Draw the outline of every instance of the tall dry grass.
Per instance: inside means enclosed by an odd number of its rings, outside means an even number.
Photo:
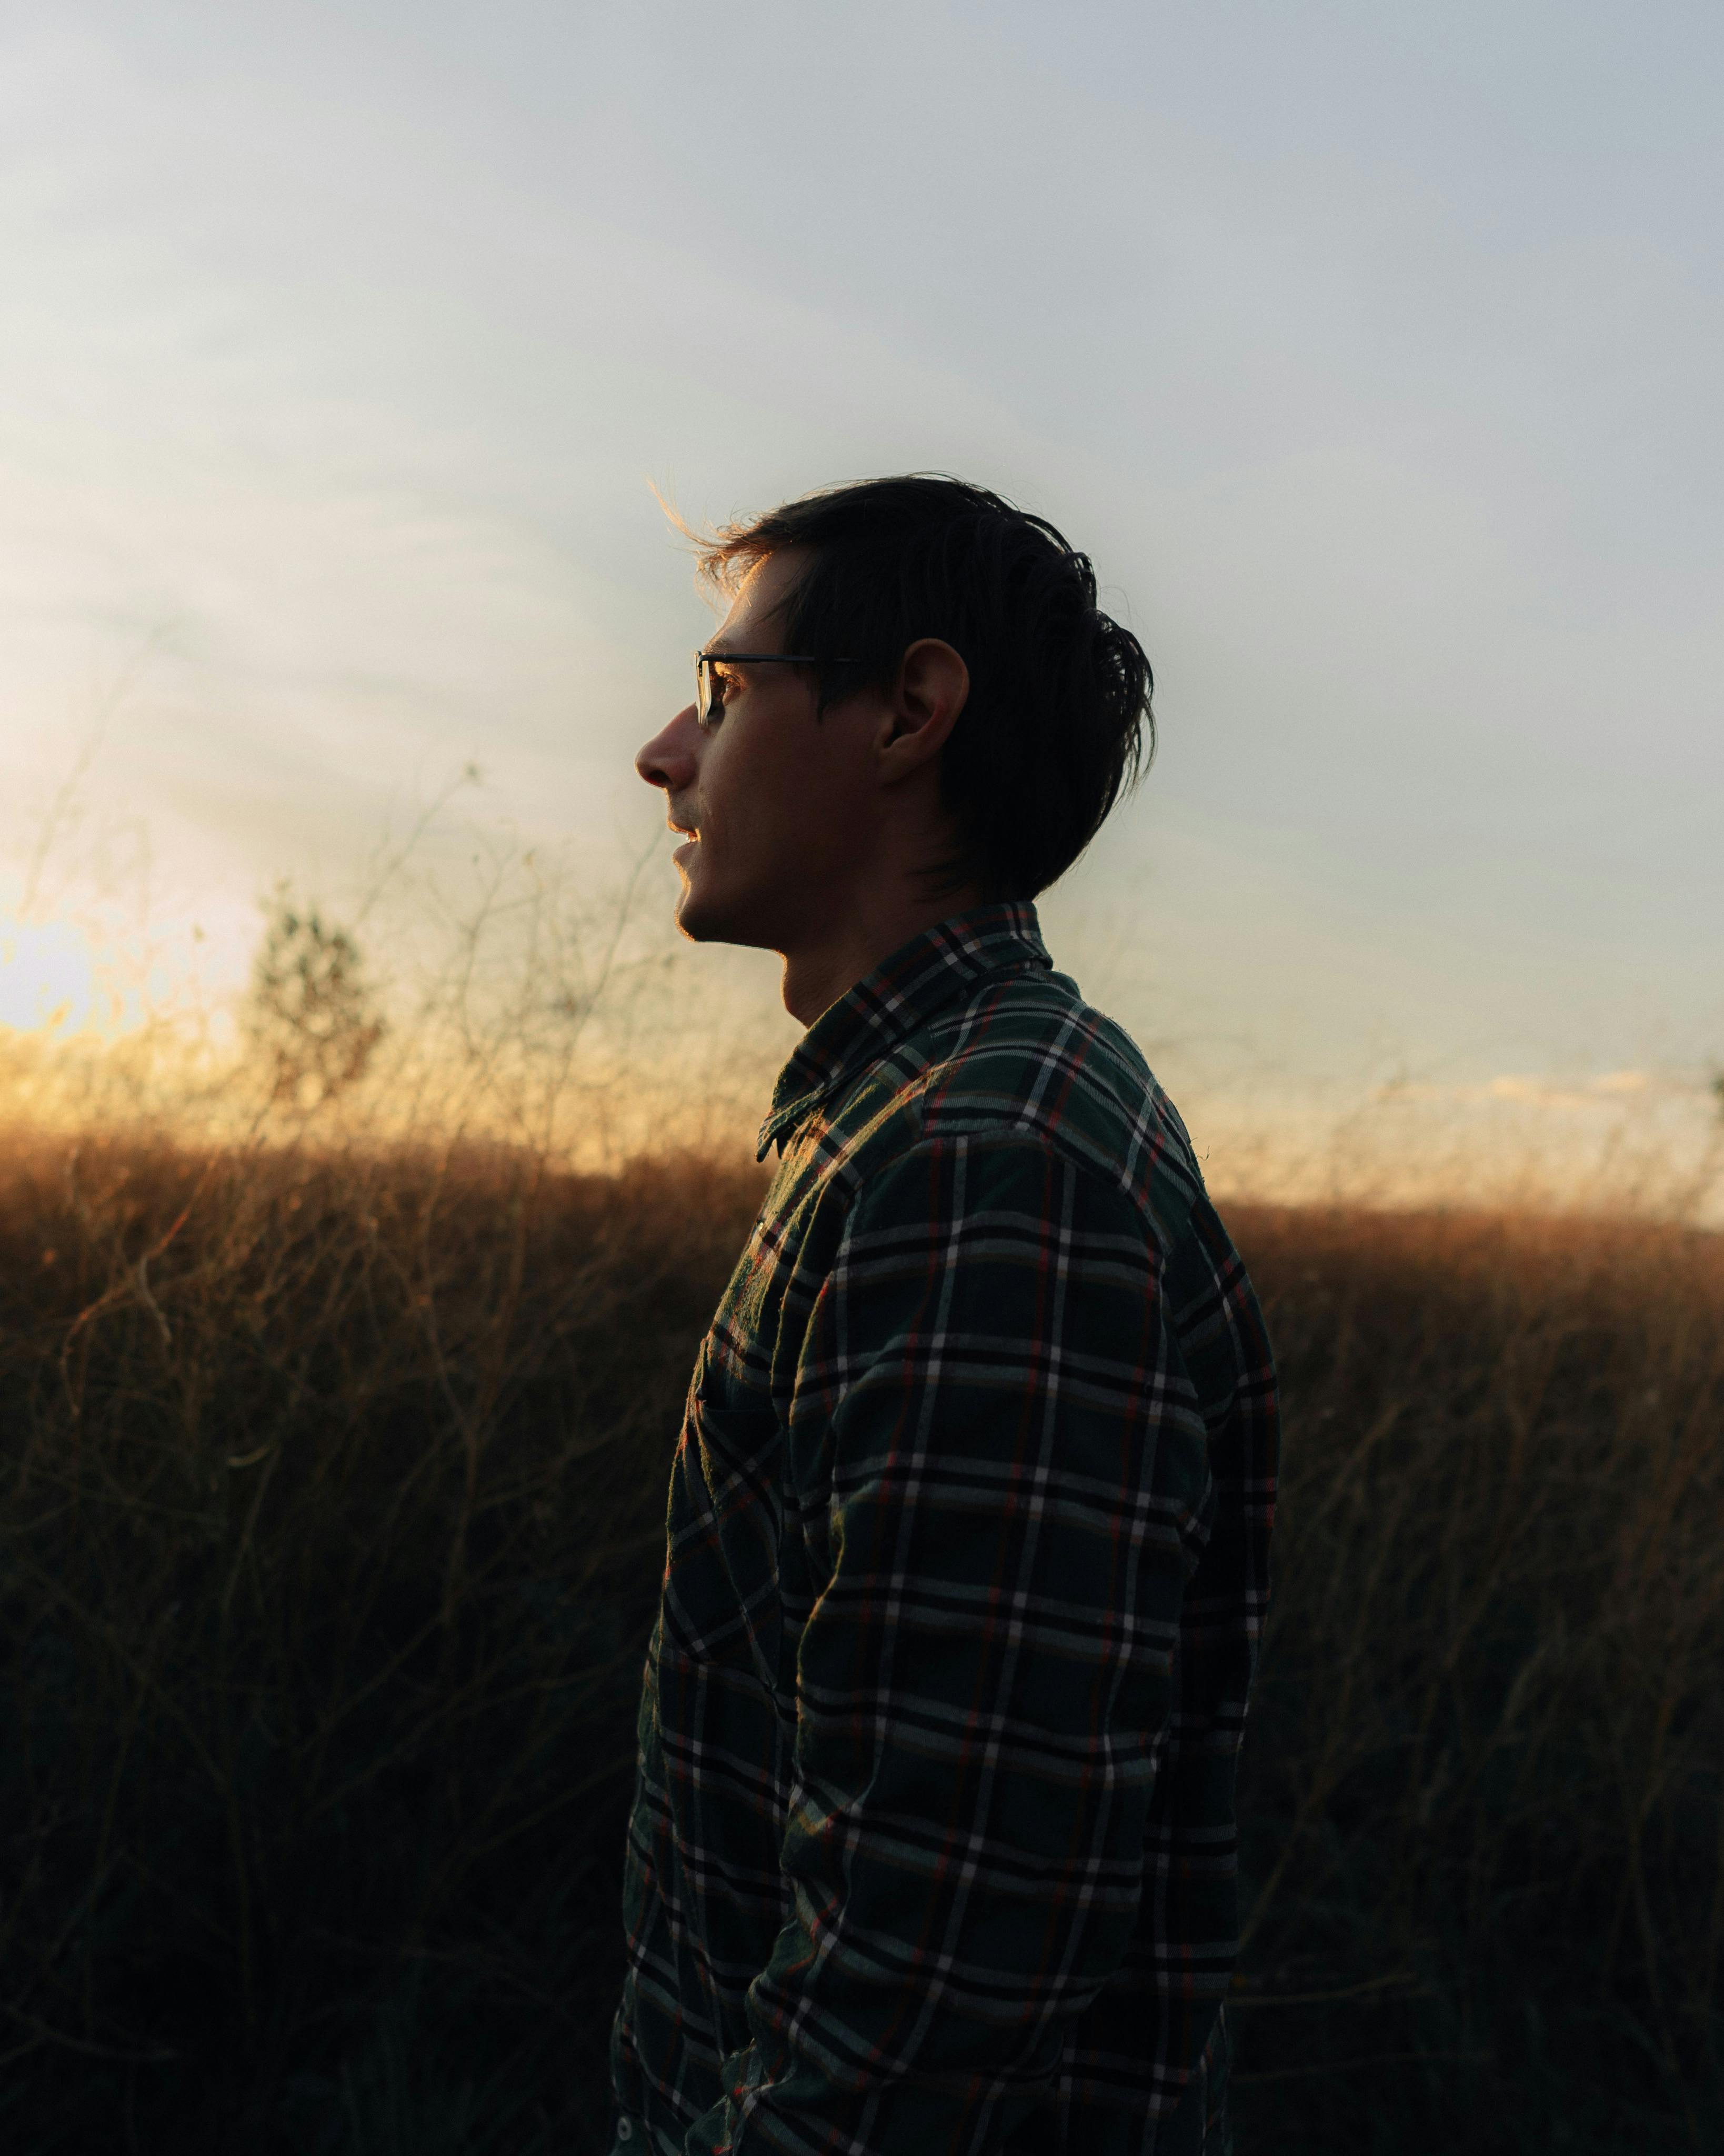
[[[0,2136],[9,2150],[551,2151],[597,2146],[605,2026],[619,1974],[616,1892],[639,1659],[659,1570],[664,1468],[691,1353],[759,1196],[751,1166],[695,1158],[582,1178],[509,1150],[217,1148],[35,1138],[0,1157]],[[1717,1552],[1724,1524],[1724,1249],[1716,1239],[1642,1227],[1234,1209],[1283,1361],[1289,1430],[1277,1596],[1245,1773],[1250,1933],[1238,1993],[1242,2150],[1709,2149],[1723,2141],[1718,2034],[1724,1668]]]
[[[1285,1383],[1287,1436],[1275,1600],[1245,1768],[1246,1866],[1254,1891],[1241,1989],[1243,2146],[1274,2149],[1657,2150],[1724,2148],[1720,2003],[1724,1891],[1724,1239],[1639,1223],[1248,1210],[1237,1230],[1265,1296]]]
[[[526,2148],[587,2096],[596,2030],[615,1990],[614,1877],[643,1626],[659,1571],[664,1476],[690,1356],[757,1198],[752,1173],[690,1162],[581,1180],[513,1156],[217,1154],[38,1142],[0,1164],[0,1639],[7,1685],[0,1779],[8,1872],[0,1907],[0,2137],[8,2148]]]

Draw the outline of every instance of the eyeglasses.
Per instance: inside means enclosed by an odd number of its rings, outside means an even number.
[[[776,664],[805,665],[847,665],[859,663],[849,659],[827,659],[803,654],[750,653],[727,650],[711,653],[702,650],[693,654],[697,683],[695,706],[696,721],[706,729],[723,714],[725,686],[721,670],[731,665]]]

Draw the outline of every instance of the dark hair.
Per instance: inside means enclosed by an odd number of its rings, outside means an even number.
[[[942,798],[959,832],[962,855],[936,868],[943,890],[974,881],[990,899],[1034,898],[1077,860],[1121,795],[1139,779],[1153,752],[1152,670],[1137,638],[1099,608],[1093,567],[1054,526],[989,490],[942,475],[882,478],[822,490],[695,541],[703,576],[722,590],[733,590],[757,561],[789,547],[807,550],[809,562],[784,606],[785,649],[853,658],[854,665],[821,669],[819,710],[864,685],[890,686],[910,644],[925,636],[946,640],[963,656],[971,674],[970,696],[942,753]]]

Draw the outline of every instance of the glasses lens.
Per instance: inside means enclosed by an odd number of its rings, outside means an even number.
[[[700,690],[697,698],[697,721],[704,726],[716,723],[723,715],[726,682],[725,668],[721,660],[711,657],[704,657],[696,662]]]

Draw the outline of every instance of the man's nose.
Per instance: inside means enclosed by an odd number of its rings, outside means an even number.
[[[698,761],[696,745],[700,737],[694,705],[690,703],[677,714],[661,732],[639,751],[634,760],[635,769],[644,782],[673,793],[693,783]]]

